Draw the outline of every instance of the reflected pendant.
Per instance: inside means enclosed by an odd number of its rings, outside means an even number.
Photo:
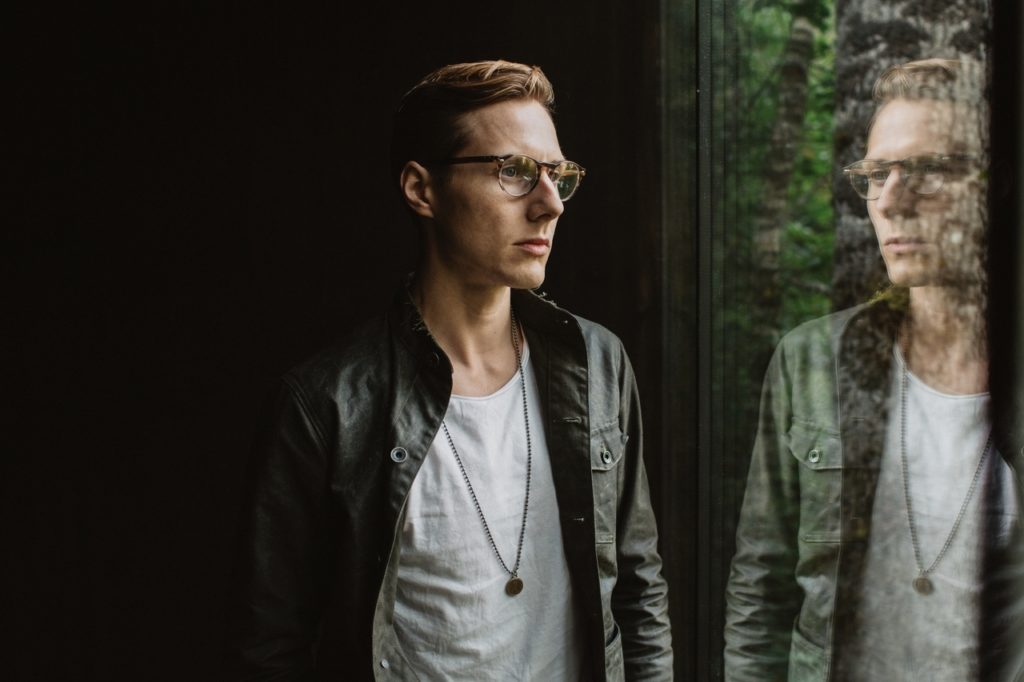
[[[510,596],[516,596],[522,592],[524,585],[522,579],[517,576],[513,576],[507,581],[505,588],[506,593]]]
[[[927,576],[921,575],[914,579],[912,584],[916,592],[922,595],[929,595],[935,590],[932,581]]]

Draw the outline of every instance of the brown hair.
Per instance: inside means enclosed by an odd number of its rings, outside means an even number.
[[[550,82],[539,67],[500,60],[454,64],[442,67],[427,75],[405,94],[395,114],[390,162],[391,177],[397,179],[404,165],[411,160],[423,162],[452,156],[468,142],[460,120],[465,114],[488,105],[515,99],[530,99],[538,101],[552,115],[554,103],[554,92]]]
[[[953,90],[959,76],[961,65],[959,61],[946,59],[933,58],[909,62],[889,67],[881,74],[874,85],[873,96],[876,102],[882,103],[897,99],[928,99],[945,100],[956,99]]]
[[[981,112],[985,104],[985,74],[981,64],[975,61],[929,58],[888,67],[876,80],[873,90],[873,98],[878,104],[868,124],[869,132],[886,104],[898,99],[913,100],[925,100],[966,103]]]

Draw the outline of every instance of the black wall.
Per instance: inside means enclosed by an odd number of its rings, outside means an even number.
[[[587,181],[562,218],[544,289],[559,303],[618,332],[644,374],[658,371],[643,348],[658,303],[653,277],[656,265],[657,137],[653,24],[627,4],[603,0],[582,6],[549,3],[365,3],[354,9],[323,2],[315,9],[191,8],[172,2],[114,10],[37,10],[15,13],[15,85],[7,100],[17,122],[11,126],[14,218],[6,229],[8,271],[16,276],[9,297],[7,442],[0,493],[9,605],[2,610],[13,629],[13,679],[214,680],[217,669],[240,489],[258,404],[274,377],[385,305],[412,264],[412,228],[395,197],[386,169],[391,110],[419,76],[444,63],[502,57],[541,65],[555,85],[562,150],[588,169]]]

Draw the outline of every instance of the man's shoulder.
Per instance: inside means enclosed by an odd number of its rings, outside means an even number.
[[[545,293],[537,290],[513,290],[513,306],[520,314],[528,327],[535,327],[540,331],[551,332],[550,337],[561,341],[571,341],[575,333],[572,329],[578,329],[590,354],[596,351],[621,353],[622,345],[618,337],[604,326],[581,316],[573,313],[556,303]]]
[[[891,295],[882,294],[867,302],[814,319],[799,325],[786,334],[779,343],[779,352],[790,354],[814,349],[836,354],[880,349],[884,351],[890,346],[896,328],[905,313],[904,304],[899,294]]]
[[[295,389],[308,394],[328,393],[336,395],[343,386],[371,382],[389,362],[390,335],[387,317],[382,314],[365,321],[313,355],[289,369],[283,376],[283,380]]]
[[[574,314],[573,316],[577,322],[586,348],[588,369],[592,386],[603,391],[610,384],[619,385],[625,377],[631,377],[633,373],[632,366],[622,342],[616,334],[601,324]]]
[[[785,334],[778,345],[784,351],[793,351],[810,347],[820,347],[834,350],[838,346],[839,340],[848,327],[852,320],[867,313],[873,304],[869,303],[864,303],[803,322]]]
[[[544,293],[534,290],[513,290],[513,306],[520,312],[527,327],[540,331],[545,342],[559,345],[568,352],[561,356],[566,361],[586,363],[592,378],[606,377],[608,381],[618,380],[626,369],[631,371],[624,347],[618,336],[603,325],[571,312],[557,304]],[[583,347],[578,346],[582,339]]]
[[[617,353],[622,352],[622,343],[618,336],[613,332],[601,324],[575,314],[573,316],[579,325],[585,342],[588,348],[608,352],[613,352]]]

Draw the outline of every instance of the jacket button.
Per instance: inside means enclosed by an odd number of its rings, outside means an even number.
[[[821,458],[821,452],[817,449],[812,449],[808,455],[808,460],[812,463],[818,463]]]
[[[388,660],[383,658],[380,662],[380,666],[381,668],[386,670],[390,668],[390,664]]]
[[[403,463],[408,457],[407,450],[403,447],[399,446],[391,450],[390,455],[391,460],[396,463]]]
[[[602,461],[606,464],[610,463],[612,459],[612,454],[606,449],[604,449],[601,454]]]

